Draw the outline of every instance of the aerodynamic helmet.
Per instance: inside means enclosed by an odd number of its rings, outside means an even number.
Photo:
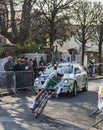
[[[61,69],[57,69],[57,75],[63,76],[64,75],[64,71]]]

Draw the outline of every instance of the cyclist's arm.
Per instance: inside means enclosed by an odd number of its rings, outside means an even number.
[[[53,79],[56,75],[56,73],[52,73],[45,81],[42,87],[44,89],[48,88],[51,81],[52,79],[53,81]]]

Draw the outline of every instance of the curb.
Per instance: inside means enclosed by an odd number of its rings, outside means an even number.
[[[88,80],[94,80],[99,79],[103,79],[103,76],[95,76],[93,77],[88,77]]]

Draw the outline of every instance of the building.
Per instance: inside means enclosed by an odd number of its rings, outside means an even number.
[[[72,56],[74,56],[73,60],[77,60],[77,61],[81,62],[81,52],[82,54],[81,49],[83,48],[79,45],[81,44],[78,44],[75,40],[73,36],[70,40],[66,40],[66,42],[63,42],[63,46],[59,46],[59,51],[60,51],[64,54],[66,54],[71,57],[70,60],[72,60]],[[88,58],[89,58],[92,53],[94,58],[95,58],[95,62],[98,63],[98,56],[99,52],[98,51],[98,47],[95,43],[91,42],[88,42],[86,45],[85,52],[84,61],[84,65],[87,66],[88,64]],[[68,55],[67,53],[68,51]]]

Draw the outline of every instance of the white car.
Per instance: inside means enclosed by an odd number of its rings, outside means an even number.
[[[87,91],[88,89],[88,78],[87,73],[83,67],[83,66],[78,63],[74,62],[70,63],[72,62],[67,62],[69,63],[60,63],[58,64],[58,68],[62,68],[64,72],[64,75],[60,84],[61,84],[61,93],[65,93],[72,94],[73,96],[77,95],[77,91],[83,90],[81,91]],[[41,75],[36,78],[34,84],[35,93],[37,93],[41,90],[42,86],[46,79],[49,75],[50,74],[53,72],[53,67],[54,66],[50,65],[46,67]]]

